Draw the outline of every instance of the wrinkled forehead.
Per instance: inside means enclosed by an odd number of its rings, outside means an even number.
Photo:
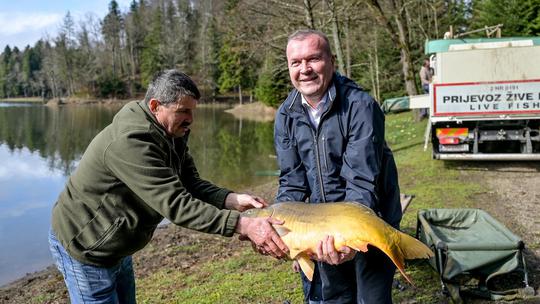
[[[328,53],[329,46],[326,45],[326,41],[321,37],[317,35],[313,34],[307,36],[295,38],[290,40],[287,45],[286,52],[288,58],[295,56],[307,54],[311,53],[326,54]]]
[[[193,109],[196,107],[197,103],[197,99],[191,96],[187,95],[186,95],[184,96],[183,96],[177,101],[171,104],[171,107],[176,110],[187,109]]]

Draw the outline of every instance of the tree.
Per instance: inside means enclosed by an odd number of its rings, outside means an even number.
[[[398,0],[388,2],[385,10],[381,5],[381,1],[377,0],[366,0],[366,3],[373,13],[378,24],[384,28],[387,32],[395,47],[397,47],[400,51],[401,62],[406,92],[412,96],[418,93],[415,82],[415,77],[412,56],[411,58],[410,44],[407,35],[408,28],[405,22],[403,4]]]
[[[255,89],[255,94],[258,100],[267,105],[273,107],[278,107],[283,101],[286,98],[291,86],[289,80],[287,70],[282,68],[277,64],[277,60],[272,54],[268,54],[258,79],[256,88]]]
[[[246,81],[245,77],[246,73],[246,68],[243,64],[242,59],[243,55],[239,48],[234,47],[231,41],[226,41],[222,46],[219,57],[219,62],[220,76],[218,82],[221,93],[225,93],[234,88],[238,88],[238,91],[240,103],[242,103],[242,86]]]
[[[73,79],[74,71],[75,53],[76,43],[74,38],[75,34],[75,26],[69,10],[63,20],[58,37],[54,41],[55,46],[53,54],[54,68],[60,80],[58,89],[62,90],[61,94],[59,90],[57,93],[63,95],[66,93],[70,96],[75,95],[74,78]]]
[[[525,23],[524,34],[530,36],[540,36],[540,0],[525,0],[525,8],[523,12],[523,19]]]
[[[130,10],[125,19],[126,43],[126,49],[128,60],[128,68],[129,72],[128,85],[129,96],[134,96],[137,89],[141,86],[140,71],[141,56],[144,46],[144,41],[147,31],[147,25],[145,15],[147,9],[143,0],[139,3],[135,0],[133,0],[130,6]]]
[[[147,85],[150,81],[153,75],[164,67],[164,60],[161,48],[162,44],[163,30],[162,20],[163,16],[161,7],[159,5],[153,12],[149,31],[144,40],[144,45],[141,57],[141,76],[143,85]]]
[[[473,12],[471,20],[471,29],[480,29],[489,26],[493,26],[499,24],[503,24],[503,31],[506,36],[517,36],[525,30],[526,26],[526,22],[523,18],[523,13],[526,5],[526,1],[514,0],[481,0],[472,2]],[[475,35],[485,37],[484,33],[481,32]]]
[[[123,28],[123,21],[118,7],[118,3],[114,0],[109,3],[109,10],[108,14],[104,18],[102,25],[102,32],[105,43],[106,48],[110,53],[112,71],[112,75],[116,77],[118,72],[122,75],[122,70],[116,71],[122,68],[122,63],[121,48],[122,46],[121,39]]]
[[[5,98],[5,97],[9,97],[7,76],[9,72],[9,63],[11,59],[11,49],[9,45],[6,45],[2,54],[0,58],[0,97]]]

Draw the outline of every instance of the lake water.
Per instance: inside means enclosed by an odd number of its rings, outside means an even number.
[[[53,263],[48,250],[47,235],[50,222],[51,209],[68,176],[76,167],[86,147],[93,137],[110,122],[121,106],[89,105],[55,107],[27,104],[16,104],[0,103],[0,245],[0,286],[33,271],[40,270]],[[258,173],[276,170],[277,166],[273,157],[272,123],[261,123],[237,119],[225,112],[223,107],[206,105],[197,108],[190,138],[189,146],[200,174],[204,178],[222,186],[238,190],[269,181],[273,178]]]

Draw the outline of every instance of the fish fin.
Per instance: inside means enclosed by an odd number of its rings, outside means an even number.
[[[296,259],[298,255],[299,256],[302,252],[300,250],[296,249],[295,249],[290,248],[289,251],[289,255],[291,259]]]
[[[393,261],[404,278],[413,286],[414,286],[410,277],[405,273],[404,268],[404,259],[412,259],[429,258],[433,256],[433,252],[425,244],[411,236],[403,232],[399,232],[400,241],[399,248],[403,254],[394,254],[389,256]]]
[[[309,281],[313,281],[314,270],[314,266],[315,268],[314,262],[310,260],[309,256],[305,253],[300,253],[299,255],[298,253],[296,260],[297,260],[302,271]]]
[[[417,239],[407,234],[400,232],[400,247],[403,253],[403,257],[406,259],[423,259],[433,257],[433,253],[428,246],[423,243]]]
[[[357,240],[353,240],[355,241],[348,241],[346,245],[351,248],[357,251],[363,252],[367,252],[368,250],[368,243],[363,241]]]
[[[283,226],[279,225],[274,225],[276,226],[273,226],[276,231],[280,237],[282,237],[288,234],[291,230]]]

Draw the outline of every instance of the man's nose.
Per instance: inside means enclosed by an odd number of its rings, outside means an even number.
[[[301,73],[307,73],[311,72],[312,69],[311,68],[310,64],[305,60],[303,60],[301,64]]]

